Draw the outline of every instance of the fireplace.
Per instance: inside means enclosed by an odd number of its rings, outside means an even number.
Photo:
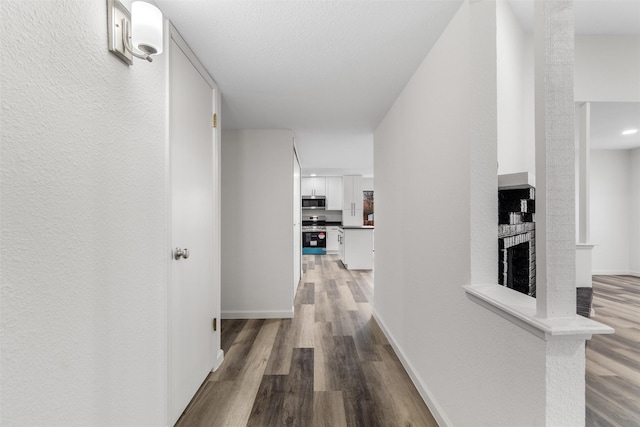
[[[498,275],[500,284],[530,296],[536,297],[535,256],[535,188],[519,188],[517,189],[499,189],[499,248]]]

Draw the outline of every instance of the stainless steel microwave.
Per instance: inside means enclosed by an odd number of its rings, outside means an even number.
[[[309,210],[324,210],[326,207],[326,197],[322,196],[302,196],[302,209]]]

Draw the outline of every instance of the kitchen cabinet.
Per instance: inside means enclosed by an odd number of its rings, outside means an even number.
[[[301,188],[302,196],[326,196],[326,179],[323,177],[305,177],[301,179]]]
[[[343,195],[342,218],[343,226],[359,226],[363,225],[363,201],[362,176],[351,175],[353,176],[343,176]]]
[[[326,243],[326,251],[335,253],[339,252],[339,226],[327,226],[326,229],[327,238]]]
[[[343,210],[343,181],[342,177],[326,177],[326,210]]]
[[[374,248],[373,235],[374,230],[373,227],[341,227],[339,230],[339,258],[347,269],[356,270],[366,270],[373,269],[373,252]]]

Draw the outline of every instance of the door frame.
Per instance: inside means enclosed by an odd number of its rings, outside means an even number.
[[[220,302],[221,292],[221,164],[221,94],[216,83],[170,21],[165,20],[164,30],[165,38],[164,43],[166,47],[163,66],[166,71],[165,86],[166,101],[165,106],[165,115],[167,119],[165,123],[165,192],[166,196],[165,214],[167,219],[165,246],[167,250],[166,277],[167,322],[165,326],[166,330],[166,411],[167,425],[173,425],[172,416],[172,382],[171,355],[172,349],[171,324],[173,317],[172,306],[170,298],[173,278],[173,254],[172,241],[173,229],[172,222],[171,139],[170,95],[171,73],[170,69],[171,51],[171,41],[173,40],[207,83],[212,90],[212,106],[217,118],[217,125],[214,130],[213,153],[212,165],[214,182],[213,186],[214,198],[213,202],[214,276],[214,315],[217,320],[217,330],[214,335],[214,350],[216,354],[212,372],[219,368],[224,358],[224,353],[221,347]]]
[[[301,226],[302,222],[301,197],[301,183],[302,181],[301,168],[294,137],[293,150],[293,167],[295,173],[295,166],[297,165],[299,172],[297,187],[296,188],[295,182],[293,188],[299,191],[294,191],[293,198],[293,205],[296,212],[298,221],[294,225],[293,239],[294,241],[294,298],[303,275],[302,260],[302,243]],[[296,239],[299,245],[295,244]],[[294,221],[296,218],[294,213],[294,215]]]

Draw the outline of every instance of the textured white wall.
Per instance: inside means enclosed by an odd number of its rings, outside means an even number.
[[[2,195],[1,268],[2,296],[1,424],[14,426],[55,425],[164,425],[166,417],[166,264],[165,135],[164,129],[165,81],[163,61],[138,61],[129,68],[107,51],[106,9],[104,1],[63,0],[33,2],[10,0],[0,2],[2,113]]]
[[[248,318],[285,317],[293,315],[293,239],[287,237],[293,234],[293,132],[285,130],[223,130],[222,135],[222,240],[222,270],[221,309],[223,318]]]
[[[575,38],[575,97],[576,101],[640,102],[640,54],[640,39],[636,36],[580,35]]]
[[[486,113],[477,109],[482,102],[469,103],[471,73],[488,71],[470,68],[469,5],[466,1],[379,126],[374,135],[374,167],[376,183],[376,291],[374,304],[376,315],[395,342],[440,421],[458,426],[522,426],[543,424],[545,403],[545,342],[467,299],[460,286],[469,283],[471,278],[470,257],[471,144],[475,142],[469,124]],[[406,220],[407,214],[420,216],[419,224]],[[490,166],[495,170],[495,157]]]
[[[593,250],[593,274],[628,274],[630,267],[630,243],[632,239],[632,197],[631,150],[591,150],[590,195],[591,239],[595,246]]]
[[[640,277],[640,147],[631,151],[631,167],[630,176],[631,190],[630,229],[630,256],[629,265],[630,273]]]

